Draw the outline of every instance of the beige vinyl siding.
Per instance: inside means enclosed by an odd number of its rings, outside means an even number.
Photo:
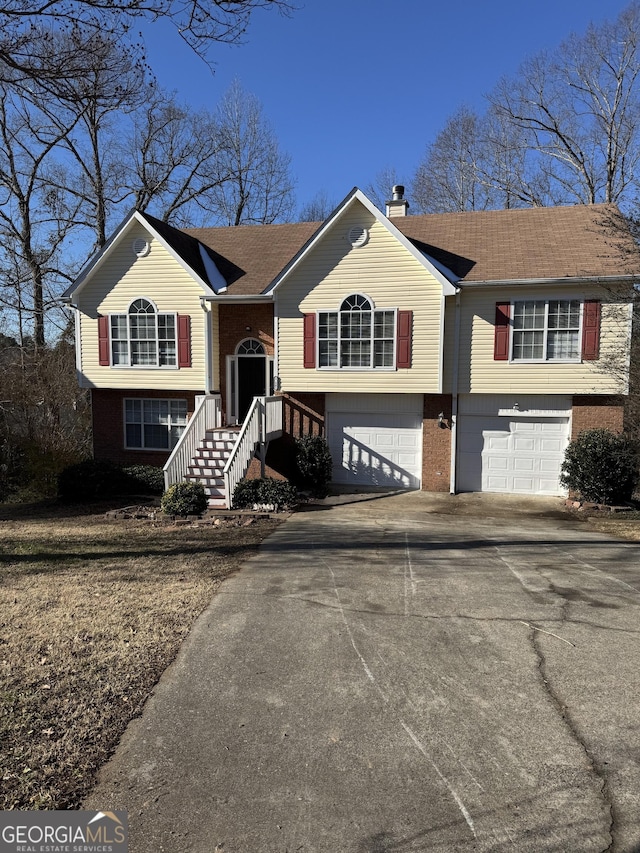
[[[493,288],[463,290],[461,308],[459,393],[476,393],[516,392],[520,394],[553,394],[626,393],[626,388],[607,366],[612,358],[620,364],[627,359],[630,306],[612,302],[610,295],[597,288],[574,287],[558,288],[516,286],[509,290]],[[500,361],[494,361],[494,327],[496,303],[516,300],[533,299],[602,299],[600,350],[600,360],[580,362],[545,362],[535,363]],[[447,339],[447,354],[453,351],[453,341]],[[448,326],[448,336],[453,334],[453,320]],[[453,311],[446,316],[453,318]]]
[[[356,202],[333,226],[320,242],[282,284],[276,293],[276,313],[278,320],[279,359],[277,370],[284,390],[305,392],[322,391],[378,393],[400,392],[438,393],[440,385],[442,288],[435,278],[360,204]],[[338,310],[343,299],[351,293],[361,293],[372,299],[376,309],[413,310],[412,368],[397,370],[324,370],[303,368],[303,315],[321,310]],[[346,236],[353,226],[366,226],[369,230],[369,240],[363,247],[352,248]]]
[[[139,223],[132,223],[80,292],[79,299],[82,346],[81,350],[82,382],[85,387],[130,389],[203,390],[205,381],[205,347],[204,330],[205,314],[200,305],[201,288],[163,246],[151,237]],[[117,368],[100,366],[98,351],[98,315],[126,313],[131,301],[137,298],[146,298],[153,302],[160,313],[169,312],[191,316],[191,368]],[[131,244],[138,237],[150,238],[150,252],[144,257],[136,259]],[[213,320],[217,325],[217,309],[214,309]],[[214,381],[220,382],[215,373]]]

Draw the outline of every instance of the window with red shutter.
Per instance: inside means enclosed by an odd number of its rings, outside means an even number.
[[[412,355],[412,336],[413,312],[409,310],[399,310],[397,313],[397,330],[396,353],[396,367],[404,369],[411,367]]]
[[[305,369],[311,369],[316,367],[316,314],[304,314],[303,337],[303,364]]]
[[[189,315],[177,315],[178,339],[178,366],[181,368],[188,368],[192,366],[191,359],[191,327]]]
[[[509,356],[510,330],[510,315],[511,305],[508,303],[496,303],[495,310],[494,341],[494,360],[508,360]]]
[[[110,366],[109,328],[109,318],[102,316],[98,318],[98,332],[99,354],[99,366]]]
[[[599,356],[600,330],[601,320],[601,303],[597,300],[586,300],[583,306],[582,345],[582,356],[583,360],[597,360]]]

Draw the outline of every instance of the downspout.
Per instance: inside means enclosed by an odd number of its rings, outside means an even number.
[[[273,395],[281,391],[281,387],[279,367],[279,326],[277,308],[277,294],[274,293],[273,298],[273,326],[274,348],[273,371]]]
[[[213,352],[212,331],[211,312],[209,303],[204,298],[200,298],[200,303],[204,313],[205,345],[205,392],[207,395],[213,393],[212,373],[213,361]]]
[[[457,287],[456,296],[454,326],[454,347],[453,360],[452,393],[451,432],[450,489],[450,494],[456,494],[457,466],[457,426],[458,404],[458,391],[459,383],[458,379],[459,367],[460,326],[461,320],[461,289]]]

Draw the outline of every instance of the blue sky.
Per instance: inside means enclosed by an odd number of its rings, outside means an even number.
[[[624,0],[528,0],[448,0],[298,0],[299,9],[288,19],[275,12],[257,12],[242,46],[215,46],[211,58],[216,62],[214,75],[183,43],[168,25],[149,24],[144,30],[149,62],[161,86],[177,91],[182,100],[196,107],[214,108],[234,78],[259,98],[282,147],[291,157],[299,208],[321,190],[333,201],[340,201],[354,185],[364,188],[384,167],[394,167],[408,182],[426,149],[451,114],[463,103],[483,110],[483,97],[503,75],[512,75],[526,57],[556,45],[572,32],[583,33],[589,23],[615,18],[629,4]]]

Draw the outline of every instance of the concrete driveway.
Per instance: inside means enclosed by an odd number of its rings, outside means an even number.
[[[127,809],[130,817],[131,853],[295,853],[406,853],[410,851],[616,851],[640,851],[640,546],[606,538],[561,513],[559,501],[525,501],[513,512],[513,502],[479,496],[435,499],[419,492],[404,495],[345,497],[291,517],[263,546],[259,555],[222,586],[158,686],[141,719],[131,724],[114,759],[105,769],[87,807]]]

